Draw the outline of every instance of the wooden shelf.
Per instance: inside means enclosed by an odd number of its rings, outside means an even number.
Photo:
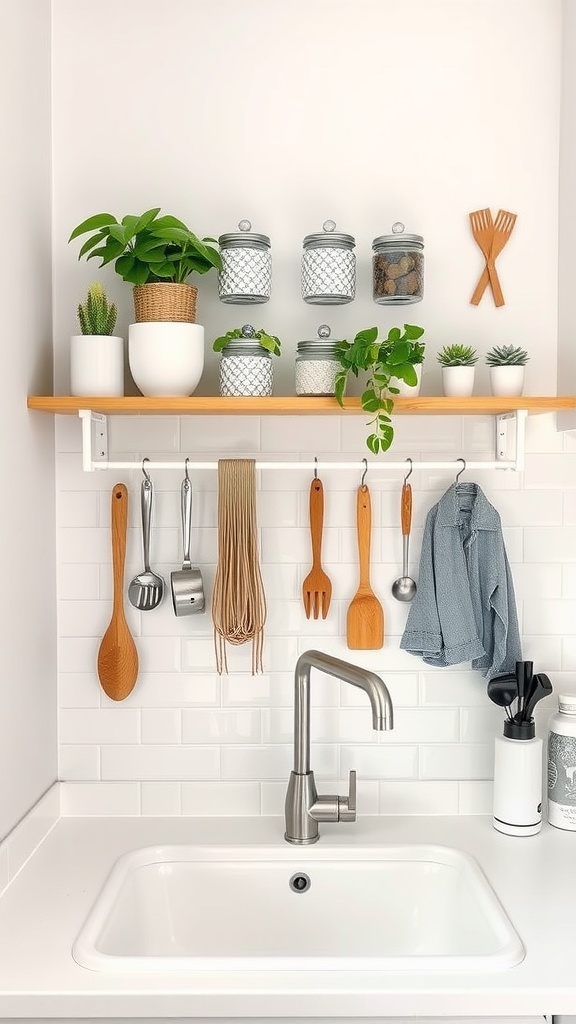
[[[275,396],[267,398],[230,398],[214,397],[158,398],[132,397],[110,398],[58,396],[28,396],[28,408],[53,414],[77,415],[80,408],[99,413],[113,415],[297,415],[301,414],[318,415],[366,414],[361,407],[359,398],[346,398],[343,410],[333,397],[313,397]],[[475,396],[468,398],[450,398],[436,396],[411,398],[399,397],[394,402],[394,415],[497,415],[523,409],[532,414],[576,409],[576,396],[558,396],[503,398],[488,396]]]

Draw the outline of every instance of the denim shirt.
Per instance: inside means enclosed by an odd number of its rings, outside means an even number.
[[[425,525],[419,570],[418,589],[411,606],[400,646],[431,665],[448,666],[471,660],[472,668],[480,670],[489,679],[498,674],[515,671],[515,665],[522,657],[512,577],[504,545],[499,514],[476,483],[462,482],[451,486],[441,499],[428,513]]]

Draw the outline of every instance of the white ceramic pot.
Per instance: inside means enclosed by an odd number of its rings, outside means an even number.
[[[493,396],[520,396],[523,392],[525,366],[521,365],[504,365],[502,366],[490,366],[490,376],[491,390]]]
[[[417,383],[413,386],[408,385],[402,380],[392,377],[390,380],[390,385],[398,389],[400,396],[411,397],[415,397],[419,395],[421,383],[422,368],[423,364],[421,363],[414,366],[417,377]]]
[[[474,386],[475,366],[451,366],[449,367],[442,367],[442,375],[444,395],[448,397],[468,397],[472,395]]]
[[[204,327],[197,324],[164,321],[166,322],[138,322],[129,326],[128,358],[133,379],[142,394],[147,397],[186,397],[194,392],[201,378],[204,366]]]
[[[124,396],[124,342],[122,337],[108,335],[77,335],[71,337],[70,352],[70,393],[74,396],[96,396],[119,397]]]

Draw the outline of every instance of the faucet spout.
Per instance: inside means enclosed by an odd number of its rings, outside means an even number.
[[[378,730],[393,728],[393,708],[388,688],[382,679],[375,673],[321,652],[311,650],[302,654],[297,662],[295,672],[295,688],[294,769],[290,777],[286,799],[286,840],[295,843],[312,843],[318,839],[318,820],[355,820],[355,773],[351,773],[350,796],[346,798],[335,796],[318,796],[310,766],[310,669],[315,668],[363,690],[367,693],[372,709],[373,729]]]

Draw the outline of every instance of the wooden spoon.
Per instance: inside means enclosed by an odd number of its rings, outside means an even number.
[[[138,655],[135,644],[125,619],[123,599],[128,502],[128,493],[124,484],[118,483],[112,488],[111,509],[111,528],[114,590],[112,615],[110,623],[101,642],[98,654],[98,674],[102,688],[111,699],[118,701],[125,699],[133,689],[138,675]]]
[[[370,576],[371,504],[369,491],[366,485],[358,487],[357,498],[357,529],[359,553],[359,587],[348,609],[347,618],[347,644],[349,649],[358,650],[382,649],[384,642],[384,614],[382,606],[375,595],[370,585]]]

